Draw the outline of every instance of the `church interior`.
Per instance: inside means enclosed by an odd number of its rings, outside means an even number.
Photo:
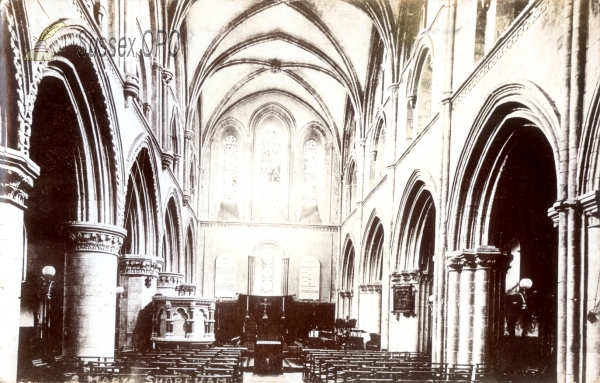
[[[597,382],[600,375],[600,4],[597,0],[4,0],[0,1],[0,172],[0,382],[324,382]]]

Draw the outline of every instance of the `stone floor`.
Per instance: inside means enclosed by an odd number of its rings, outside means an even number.
[[[251,372],[245,372],[243,376],[243,382],[246,383],[303,383],[302,377],[302,373],[285,373],[282,375],[276,376],[262,375],[258,375]]]

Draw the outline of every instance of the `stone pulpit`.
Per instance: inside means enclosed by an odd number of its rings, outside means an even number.
[[[154,344],[161,348],[177,348],[196,347],[204,345],[208,346],[214,342],[214,321],[215,299],[196,296],[196,285],[182,283],[183,275],[178,273],[159,273],[157,284],[157,293],[153,298],[153,323],[152,340]]]

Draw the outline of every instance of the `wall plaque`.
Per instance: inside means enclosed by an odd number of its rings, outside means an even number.
[[[398,285],[394,287],[394,307],[393,311],[403,313],[414,312],[415,306],[415,301],[414,296],[413,289],[412,285]]]
[[[219,298],[222,297],[236,297],[236,283],[237,277],[236,270],[235,257],[229,253],[225,253],[217,257],[215,271],[215,297]]]
[[[299,295],[299,299],[314,300],[319,300],[320,296],[320,262],[315,256],[307,256],[302,259],[300,266]]]

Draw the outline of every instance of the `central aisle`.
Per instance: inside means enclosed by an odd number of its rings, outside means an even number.
[[[243,377],[243,382],[246,383],[303,383],[302,377],[302,373],[298,372],[294,373],[284,373],[283,375],[275,376],[260,375],[256,375],[251,372],[244,372]]]

